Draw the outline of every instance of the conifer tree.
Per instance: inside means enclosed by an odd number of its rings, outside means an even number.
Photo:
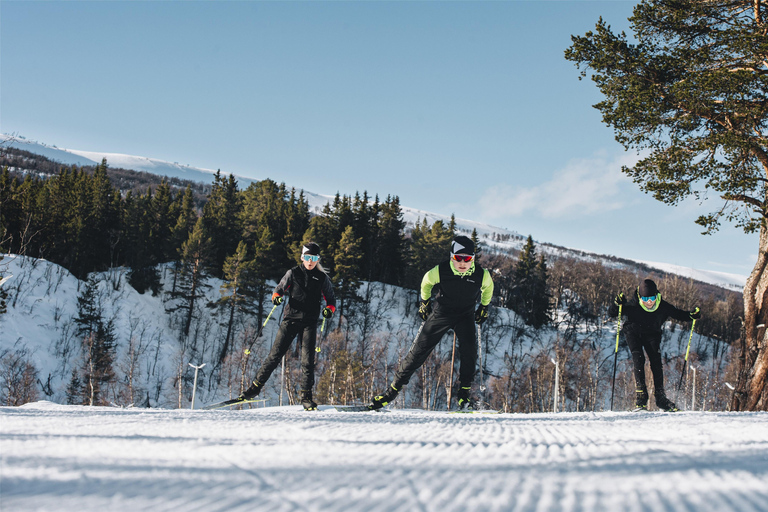
[[[475,245],[475,253],[476,257],[478,257],[482,254],[483,250],[482,244],[477,232],[477,230],[473,228],[470,238]]]
[[[450,250],[450,243],[455,234],[448,229],[440,219],[429,226],[425,217],[420,224],[418,222],[411,233],[411,263],[408,268],[408,288],[419,289],[423,274],[427,271],[448,258]]]
[[[225,258],[234,253],[240,239],[241,229],[239,222],[240,211],[242,207],[236,181],[231,173],[227,179],[222,177],[219,171],[214,178],[214,183],[209,198],[204,207],[202,217],[206,231],[211,240],[209,265],[213,274],[220,277],[222,273],[222,268]]]
[[[214,305],[226,310],[228,318],[225,337],[218,359],[218,365],[222,364],[228,353],[234,333],[235,316],[239,312],[254,313],[254,300],[257,295],[257,291],[255,271],[256,262],[249,259],[247,245],[242,240],[238,245],[236,252],[225,260],[223,270],[225,282],[221,287],[222,298]]]
[[[81,405],[83,402],[83,388],[79,373],[77,369],[73,369],[70,380],[66,390],[66,402],[70,405]]]
[[[181,330],[184,340],[188,337],[198,300],[203,296],[203,291],[206,286],[205,281],[209,262],[212,256],[211,240],[205,229],[202,216],[196,224],[187,241],[181,246],[180,253],[181,258],[176,292],[171,292],[171,297],[179,301],[172,311],[181,310],[185,312]]]
[[[378,202],[378,196],[374,204],[374,211],[381,210],[378,219],[374,219],[377,225],[375,230],[377,234],[374,246],[374,253],[371,257],[375,263],[374,270],[375,280],[394,285],[401,285],[405,283],[405,272],[407,261],[407,245],[405,237],[405,224],[398,196],[388,196],[384,204],[377,208]]]
[[[146,194],[135,198],[131,191],[127,192],[123,205],[124,258],[130,269],[127,277],[129,282],[139,293],[143,293],[150,288],[155,296],[159,291],[159,276],[155,266],[158,262],[155,255],[153,240],[158,241],[152,235],[152,224],[149,214],[152,201],[152,192],[149,188]]]
[[[197,221],[197,216],[194,207],[194,202],[191,187],[187,186],[178,207],[178,215],[175,220],[175,224],[171,230],[171,236],[176,254],[170,254],[169,257],[173,259],[177,259],[179,255],[178,250],[187,240]]]
[[[340,236],[338,232],[338,227],[331,215],[331,207],[327,203],[323,209],[323,215],[319,215],[312,218],[309,223],[309,228],[303,239],[313,241],[319,245],[322,257],[322,265],[332,276],[335,268],[335,262],[336,246]]]
[[[520,258],[515,268],[513,279],[513,285],[507,306],[520,316],[526,324],[538,329],[549,322],[549,298],[547,294],[547,278],[546,263],[543,256],[537,260],[535,245],[531,236],[529,236],[521,253]]]
[[[111,321],[105,323],[102,317],[101,307],[97,299],[98,282],[92,277],[87,280],[82,293],[78,297],[78,315],[74,320],[77,327],[77,332],[82,341],[83,355],[83,363],[80,373],[82,377],[81,395],[83,404],[92,405],[100,405],[106,403],[102,393],[102,386],[112,381],[115,376],[113,366],[116,343],[114,328]]]
[[[582,76],[589,74],[605,99],[594,106],[603,114],[603,121],[614,129],[616,139],[628,149],[642,150],[643,158],[635,165],[623,169],[642,189],[664,203],[675,205],[688,197],[701,198],[719,196],[721,203],[695,221],[712,234],[725,219],[749,233],[759,232],[758,260],[744,287],[744,345],[740,374],[732,406],[734,410],[768,410],[768,330],[762,328],[768,320],[768,138],[765,131],[768,124],[766,41],[768,34],[768,4],[762,0],[644,0],[636,6],[630,19],[634,40],[626,33],[617,34],[600,18],[594,30],[574,37],[564,56],[582,68]]]
[[[361,246],[362,239],[355,236],[355,233],[351,225],[346,227],[338,244],[335,256],[335,270],[333,275],[333,279],[335,292],[339,299],[339,323],[345,312],[345,308],[349,302],[357,297],[357,291],[360,287],[361,281],[360,277],[363,258]]]

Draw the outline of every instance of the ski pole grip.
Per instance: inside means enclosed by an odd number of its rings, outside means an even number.
[[[615,353],[619,352],[618,351],[619,346],[619,342],[621,323],[622,309],[622,305],[620,304],[619,306],[617,330],[615,348]]]

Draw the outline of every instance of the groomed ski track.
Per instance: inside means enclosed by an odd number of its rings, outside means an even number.
[[[318,412],[304,412],[300,406],[236,410],[177,410],[94,408],[39,402],[16,408],[0,407],[0,509],[11,511],[180,511],[481,511],[768,511],[768,413],[653,412],[467,415],[395,409],[387,413],[343,413],[322,405]]]

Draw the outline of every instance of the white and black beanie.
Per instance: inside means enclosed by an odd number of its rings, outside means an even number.
[[[306,254],[313,255],[320,255],[320,250],[319,246],[315,243],[313,242],[309,242],[302,247],[302,256]]]
[[[451,254],[463,254],[474,255],[475,251],[475,245],[473,241],[469,238],[465,236],[458,236],[454,238],[451,244]]]

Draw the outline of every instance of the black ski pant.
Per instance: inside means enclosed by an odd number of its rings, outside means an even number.
[[[264,385],[290,348],[291,344],[296,337],[300,337],[302,378],[300,384],[302,392],[311,393],[314,383],[315,354],[317,325],[317,321],[294,320],[286,319],[281,323],[269,354],[257,373],[255,380],[262,385]]]
[[[457,338],[460,363],[459,380],[460,386],[467,387],[473,382],[477,361],[477,341],[475,335],[474,312],[458,315],[447,314],[436,309],[427,319],[424,323],[420,333],[396,372],[392,385],[399,390],[408,383],[413,373],[421,367],[446,332],[453,328]]]
[[[661,333],[643,333],[638,330],[630,327],[626,332],[626,340],[632,356],[634,368],[634,375],[637,389],[646,389],[645,367],[646,353],[651,368],[656,396],[665,396],[664,387],[662,361],[660,349],[661,339]]]

